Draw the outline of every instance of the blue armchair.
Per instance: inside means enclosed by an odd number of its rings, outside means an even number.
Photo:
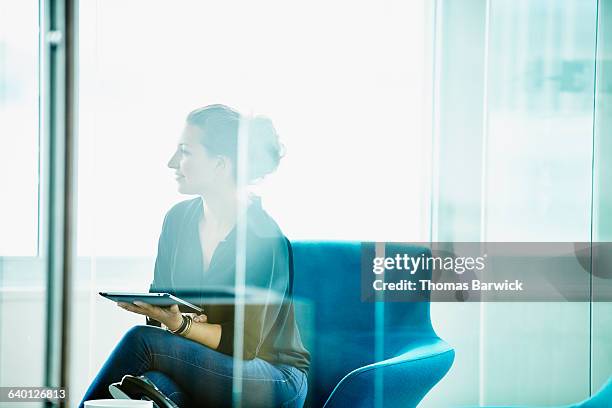
[[[304,344],[311,353],[312,361],[309,376],[309,390],[305,407],[403,407],[415,407],[427,393],[448,371],[454,359],[454,350],[436,335],[430,322],[429,293],[421,293],[423,300],[416,302],[361,302],[361,277],[362,257],[367,262],[373,258],[374,243],[367,244],[362,248],[361,242],[339,242],[297,241],[291,243],[292,271],[296,316]],[[396,244],[386,244],[386,256],[392,256],[396,253],[417,257],[422,254],[430,256],[429,248]],[[149,371],[143,375],[165,391],[178,389],[171,379],[161,372]],[[407,280],[429,279],[431,271],[422,270],[413,275],[406,274]]]
[[[306,407],[415,407],[427,393],[448,371],[454,359],[454,350],[436,335],[430,321],[428,293],[424,302],[361,302],[361,276],[362,246],[360,242],[313,242],[299,241],[292,243],[294,263],[294,294],[297,317],[304,343],[313,356],[309,377],[309,390]],[[422,254],[429,255],[429,248],[394,244],[386,244],[386,257],[403,252],[415,258]],[[409,280],[428,279],[431,271],[421,271],[417,274],[405,276]],[[373,252],[374,244],[368,245]]]
[[[431,325],[428,301],[410,303],[402,302],[369,303],[361,301],[361,279],[362,245],[358,242],[316,242],[298,241],[292,243],[294,293],[297,317],[303,341],[312,354],[312,363],[309,375],[309,392],[305,407],[414,407],[447,372],[454,359],[454,350],[436,335]],[[564,408],[595,408],[612,407],[612,377],[597,393],[582,402]],[[421,247],[387,244],[385,256],[392,256],[396,253],[406,253],[411,256],[429,255],[429,249]],[[179,390],[178,386],[162,372],[150,371],[144,375],[163,391]],[[414,275],[407,275],[407,279],[422,279],[430,276],[430,271],[422,271]],[[373,255],[367,254],[365,261]]]

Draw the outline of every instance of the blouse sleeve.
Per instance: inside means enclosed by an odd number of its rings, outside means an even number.
[[[158,247],[154,269],[154,278],[149,288],[149,293],[154,292],[166,292],[171,291],[170,272],[171,239],[169,239],[169,216],[170,212],[168,212],[164,218],[162,229],[158,242]],[[146,316],[146,324],[154,326],[161,327],[161,323]]]
[[[286,239],[282,236],[282,239],[261,239],[265,242],[254,251],[248,251],[253,254],[250,260],[247,255],[246,281],[247,293],[250,287],[256,290],[257,301],[252,304],[246,303],[244,310],[243,359],[249,360],[255,358],[273,327],[281,317],[281,311],[289,289],[289,257]],[[220,342],[216,350],[229,355],[234,355],[234,337],[236,330],[234,319],[220,324],[222,328]]]

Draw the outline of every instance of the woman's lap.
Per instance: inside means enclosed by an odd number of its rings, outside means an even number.
[[[231,406],[233,378],[233,358],[196,342],[173,334],[158,327],[140,325],[132,328],[124,336],[115,350],[121,347],[130,347],[134,350],[135,365],[140,367],[139,372],[122,374],[140,375],[146,372],[159,371],[171,378],[197,406]],[[248,407],[263,406],[267,407],[274,406],[301,407],[306,393],[305,375],[295,368],[287,365],[273,365],[261,359],[257,358],[252,360],[244,360],[242,372],[242,390],[243,406]]]

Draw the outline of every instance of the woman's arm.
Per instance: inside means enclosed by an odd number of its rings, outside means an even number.
[[[193,340],[206,346],[213,349],[217,349],[220,341],[221,335],[221,325],[217,324],[213,324],[204,322],[202,323],[193,322],[188,334],[183,337]],[[179,326],[171,328],[177,330]]]
[[[133,304],[118,301],[117,305],[128,311],[144,315],[159,322],[169,329],[175,331],[182,325],[184,318],[177,305],[175,304],[168,308],[164,308],[135,300]],[[213,349],[217,349],[220,343],[222,327],[218,324],[213,324],[205,322],[192,322],[191,328],[187,334],[183,336],[209,347]],[[205,320],[202,314],[200,319]]]
[[[221,338],[221,325],[208,323],[204,314],[197,317],[192,317],[192,324],[188,333],[182,336],[197,342],[213,349],[217,349]],[[183,321],[182,313],[163,320],[163,325],[171,330],[175,331],[182,325]],[[200,322],[195,321],[199,318]]]

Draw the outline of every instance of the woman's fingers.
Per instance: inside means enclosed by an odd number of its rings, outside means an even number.
[[[146,315],[150,317],[154,316],[150,316],[148,311],[136,305],[131,304],[123,302],[118,302],[117,305],[122,308],[131,312],[143,315]]]
[[[133,304],[137,307],[143,312],[151,317],[159,317],[160,313],[160,308],[156,306],[152,305],[139,301],[134,301]]]
[[[142,302],[138,301],[134,301],[133,303],[119,302],[117,304],[119,307],[137,314],[144,315],[159,321],[164,315],[163,311],[159,307]]]
[[[205,322],[207,321],[207,317],[205,314],[201,314],[199,315],[196,313],[186,313],[186,315],[188,315],[192,318],[194,322]]]
[[[176,316],[181,314],[179,310],[178,305],[174,304],[169,307],[161,307],[143,302],[139,301],[132,302],[139,308],[141,309],[142,313],[152,318],[162,322],[167,318],[173,319],[177,317]]]
[[[202,323],[207,321],[207,316],[204,314],[196,315],[194,314],[193,320],[196,322],[198,322]]]

